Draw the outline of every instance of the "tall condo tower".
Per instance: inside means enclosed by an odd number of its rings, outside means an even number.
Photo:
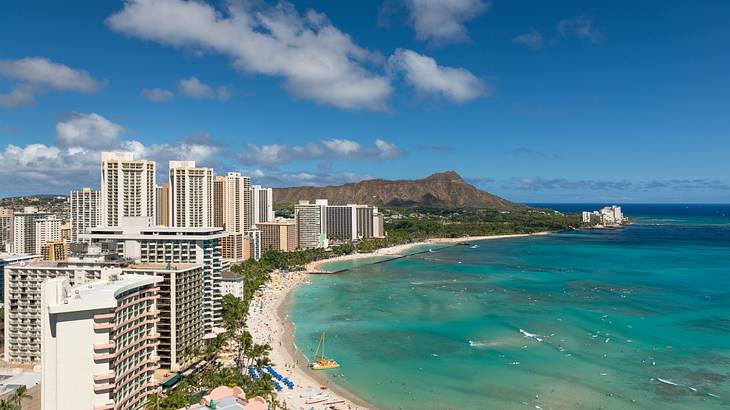
[[[229,172],[226,176],[219,179],[221,185],[217,185],[222,189],[222,201],[220,205],[222,209],[223,217],[222,221],[226,232],[243,233],[251,228],[253,216],[253,212],[251,198],[251,191],[250,178],[239,173],[235,172]]]
[[[273,193],[272,188],[265,188],[258,185],[253,185],[251,188],[252,198],[253,220],[253,224],[257,224],[261,222],[270,222],[274,221],[273,200]]]
[[[69,209],[71,228],[71,240],[77,243],[79,234],[85,233],[87,228],[93,228],[101,225],[101,195],[99,191],[94,191],[90,188],[84,188],[80,191],[71,191],[69,198]]]
[[[142,160],[135,161],[132,152],[101,152],[101,194],[102,226],[121,226],[124,222],[124,218],[133,217],[144,217],[155,218],[156,210],[156,204],[155,197],[156,165],[154,161]]]
[[[175,227],[213,227],[213,168],[196,167],[195,161],[170,161],[169,165],[171,217],[171,225]]]

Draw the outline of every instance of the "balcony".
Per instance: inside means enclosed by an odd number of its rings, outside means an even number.
[[[114,388],[116,384],[112,383],[108,383],[106,384],[98,385],[94,385],[94,391],[96,392],[100,392],[110,390]]]
[[[94,382],[96,383],[107,380],[113,379],[115,376],[115,372],[111,371],[111,372],[104,374],[98,374],[93,376]]]
[[[115,326],[111,323],[100,323],[98,324],[94,324],[94,330],[112,330],[114,327]]]
[[[111,342],[100,344],[94,344],[93,348],[95,351],[102,350],[106,350],[113,349],[115,346],[115,342],[113,341],[109,341]]]

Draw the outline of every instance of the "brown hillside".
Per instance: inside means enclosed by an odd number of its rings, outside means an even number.
[[[481,190],[465,182],[459,174],[453,171],[432,174],[427,178],[416,180],[388,180],[378,179],[368,180],[336,186],[275,188],[273,192],[274,203],[295,203],[301,200],[328,199],[330,203],[339,205],[353,203],[381,206],[419,206],[445,208],[505,208],[515,206],[511,202]]]

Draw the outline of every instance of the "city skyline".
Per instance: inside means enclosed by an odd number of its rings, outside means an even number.
[[[525,7],[521,2],[462,0],[434,11],[425,1],[386,1],[344,6],[334,1],[281,3],[220,3],[167,0],[99,3],[76,7],[48,2],[46,14],[29,4],[5,5],[0,32],[13,40],[0,51],[0,197],[41,193],[62,194],[88,186],[99,188],[100,151],[134,151],[137,158],[157,161],[158,181],[166,181],[169,160],[189,160],[215,169],[216,176],[238,171],[264,186],[328,185],[370,178],[415,179],[452,168],[480,188],[518,202],[730,202],[729,168],[723,154],[728,151],[727,97],[730,86],[725,79],[730,58],[719,52],[730,32],[723,19],[730,6],[721,3],[690,7],[676,2],[661,9],[626,3],[604,5],[576,2]],[[187,18],[187,29],[168,27],[163,17],[172,13]]]

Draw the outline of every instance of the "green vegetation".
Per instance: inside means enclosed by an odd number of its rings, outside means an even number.
[[[0,410],[21,410],[22,406],[21,404],[24,399],[31,399],[32,397],[27,392],[26,386],[22,385],[15,389],[11,395],[6,399],[0,401]]]

